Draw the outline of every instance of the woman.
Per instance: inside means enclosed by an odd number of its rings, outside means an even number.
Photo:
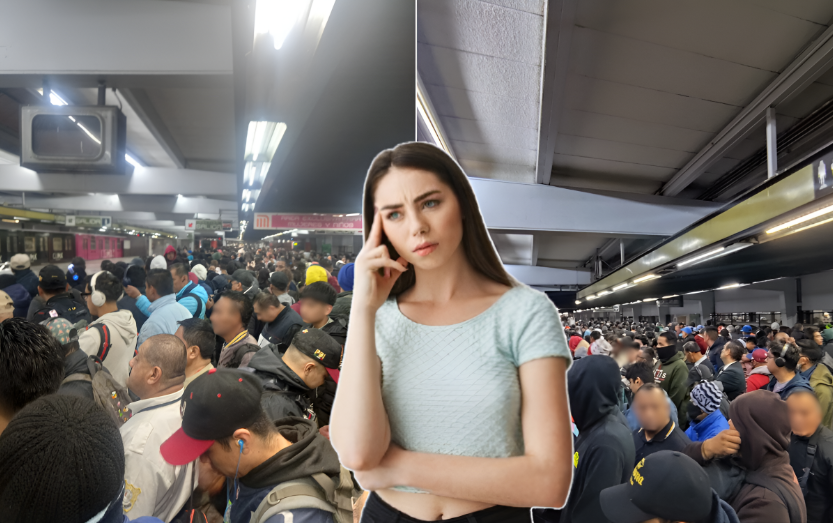
[[[364,196],[365,246],[356,260],[350,330],[329,434],[343,464],[354,471],[361,486],[372,491],[363,509],[362,523],[400,521],[530,522],[529,506],[560,507],[565,503],[572,475],[572,449],[565,374],[571,358],[557,310],[546,296],[514,281],[504,270],[490,240],[470,184],[460,167],[440,149],[424,143],[407,143],[379,154],[369,169]]]

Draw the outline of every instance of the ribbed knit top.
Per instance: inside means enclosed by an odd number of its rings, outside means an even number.
[[[444,326],[428,326],[416,323],[401,313],[395,298],[390,299],[378,310],[376,318],[376,348],[382,364],[382,395],[390,423],[392,441],[408,450],[427,453],[482,457],[507,457],[523,455],[524,447],[521,420],[521,394],[518,367],[531,360],[547,357],[564,357],[570,365],[571,356],[557,309],[546,295],[522,284],[508,291],[483,313],[462,323]],[[398,491],[421,492],[409,487],[395,487]]]

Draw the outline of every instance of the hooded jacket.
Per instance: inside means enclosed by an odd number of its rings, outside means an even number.
[[[691,421],[689,427],[685,432],[686,436],[693,442],[701,442],[714,437],[719,433],[730,428],[726,419],[718,408],[709,414],[699,422],[695,421]]]
[[[81,397],[94,401],[95,400],[91,381],[76,380],[65,383],[62,383],[57,393],[61,395],[69,395]],[[90,371],[87,363],[88,355],[83,351],[77,350],[66,357],[64,364],[65,369],[64,378],[74,374],[84,374],[89,375]]]
[[[684,363],[682,353],[678,351],[674,350],[673,354],[665,359],[660,356],[661,360],[661,364],[655,373],[655,380],[667,393],[676,406],[679,413],[681,425],[686,418],[685,411],[681,409],[687,393],[688,369]],[[668,347],[673,350],[675,347]]]
[[[251,359],[247,367],[241,370],[251,370],[261,381],[264,390],[261,399],[261,404],[264,410],[271,420],[275,421],[287,417],[298,417],[310,419],[311,407],[311,402],[308,396],[311,390],[295,372],[287,366],[285,362],[268,348],[261,348]]]
[[[752,369],[747,379],[747,392],[764,388],[767,386],[771,378],[771,374],[766,366],[760,366]]]
[[[815,440],[816,448],[810,467],[810,473],[807,483],[807,492],[804,498],[807,509],[807,523],[828,523],[833,520],[833,466],[833,432],[826,427],[820,425],[815,434],[808,438],[791,435],[789,454],[791,465],[797,478],[801,478],[807,463],[807,450],[810,440]]]
[[[340,466],[336,452],[326,438],[319,434],[314,422],[297,418],[285,418],[274,422],[282,436],[293,444],[283,449],[253,469],[247,474],[239,479],[239,494],[235,499],[232,495],[231,522],[248,522],[250,515],[273,488],[285,482],[311,476],[317,473],[323,473],[330,477],[337,476],[340,472]],[[311,519],[331,515],[317,509],[294,509],[289,512],[296,523]],[[233,487],[233,478],[228,478],[227,483],[230,492]],[[291,519],[284,517],[285,522]]]
[[[598,355],[609,356],[612,351],[612,346],[603,338],[599,338],[601,339],[596,340],[591,344],[587,354],[594,355]]]
[[[800,374],[807,380],[814,391],[818,399],[821,406],[823,416],[822,423],[825,427],[831,428],[833,421],[833,375],[825,365],[817,363],[805,371]]]
[[[174,335],[179,326],[177,322],[192,317],[189,311],[183,306],[176,302],[175,295],[171,294],[159,298],[151,304],[145,295],[141,296],[137,299],[137,305],[140,309],[148,311],[148,317],[139,333],[137,347],[141,346],[144,341],[151,336],[162,333]]]
[[[813,391],[806,378],[805,378],[797,371],[795,375],[786,385],[786,386],[777,393],[782,398],[780,399],[785,400],[794,392],[801,389]],[[773,376],[772,376],[769,383],[766,388],[767,391],[774,391],[774,388],[777,384],[777,379]]]
[[[81,350],[88,355],[97,355],[101,345],[101,338],[98,329],[91,328],[92,325],[103,324],[108,328],[110,336],[109,345],[104,357],[102,363],[110,372],[114,379],[122,385],[126,385],[130,368],[129,364],[137,348],[137,331],[136,324],[131,312],[127,310],[117,310],[117,311],[106,314],[90,324],[84,332],[80,335],[78,340]]]
[[[720,355],[726,342],[726,341],[722,336],[718,336],[717,340],[713,344],[709,349],[707,353],[710,361],[716,374],[723,365]]]
[[[579,434],[576,440],[573,462],[575,469],[572,487],[566,504],[561,513],[560,523],[599,523],[608,521],[601,509],[599,494],[605,488],[623,483],[628,479],[632,470],[635,456],[633,438],[627,424],[618,408],[617,396],[620,385],[619,367],[612,358],[605,356],[588,356],[574,362],[568,373],[568,381],[570,408]]]
[[[716,492],[712,489],[712,508],[708,517],[702,520],[703,523],[741,523],[741,522],[731,505],[725,501],[721,500]]]
[[[20,283],[15,283],[2,289],[4,291],[11,297],[14,307],[14,317],[26,318],[32,299],[32,297],[27,290]]]
[[[753,472],[762,475],[779,484],[800,510],[803,516],[800,521],[790,521],[788,509],[777,493],[744,480],[735,496],[729,502],[743,523],[769,523],[776,522],[803,523],[806,519],[806,511],[801,491],[790,463],[788,451],[791,433],[787,405],[777,395],[768,391],[758,390],[740,396],[730,405],[730,417],[741,438],[741,443],[738,461],[748,475]],[[702,442],[696,442],[685,448],[684,453],[702,465],[708,464],[701,454]]]
[[[31,297],[38,295],[38,291],[39,277],[29,268],[13,271],[17,283],[26,289]]]

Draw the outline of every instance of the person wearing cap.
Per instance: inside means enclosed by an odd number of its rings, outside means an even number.
[[[67,284],[63,271],[55,265],[47,265],[41,269],[38,278],[38,295],[32,300],[27,315],[28,320],[39,323],[53,317],[64,317],[74,324],[81,322],[89,323],[92,319],[87,306],[79,293]]]
[[[4,291],[10,298],[13,304],[14,316],[19,317],[26,317],[33,298],[25,288],[17,282],[16,278],[11,274],[0,274],[0,290]]]
[[[8,426],[0,441],[0,504],[3,521],[40,523],[45,522],[78,523],[127,523],[131,521],[122,511],[122,504],[125,497],[123,446],[116,426],[106,413],[91,401],[71,396],[50,395],[33,402],[22,410]],[[136,523],[162,523],[158,518],[140,518],[131,520]]]
[[[269,285],[268,292],[269,292],[277,297],[279,301],[288,307],[291,307],[295,302],[294,298],[288,294],[288,290],[290,281],[289,277],[282,271],[275,270],[269,277]]]
[[[712,381],[707,381],[695,385],[690,394],[690,402],[687,406],[690,423],[688,428],[685,432],[686,436],[693,442],[704,441],[712,438],[722,431],[729,429],[729,424],[720,410],[721,401],[723,392],[718,384]]]
[[[86,270],[86,260],[82,257],[74,257],[68,267],[65,276],[67,281],[71,287],[76,289],[80,292],[83,291],[84,285],[87,277]]]
[[[55,393],[58,389],[64,377],[63,348],[44,326],[32,323],[20,318],[10,318],[0,323],[0,396],[0,433],[2,433],[11,419],[27,404],[42,396]]]
[[[231,284],[231,289],[242,293],[247,296],[250,300],[253,300],[260,290],[256,279],[251,271],[244,269],[236,269],[233,273],[229,280]]]
[[[800,391],[793,394],[786,400],[789,410],[791,433],[789,452],[791,465],[801,488],[807,510],[807,523],[829,523],[833,514],[833,443],[833,432],[822,423],[823,411],[816,395],[807,391]]]
[[[683,346],[684,359],[689,369],[688,374],[687,388],[689,392],[694,385],[702,381],[709,381],[714,379],[714,375],[713,368],[706,355],[702,353],[697,343],[693,341],[687,341]]]
[[[210,319],[215,334],[224,340],[218,360],[217,368],[246,366],[254,355],[255,351],[250,352],[238,357],[237,352],[244,349],[246,345],[253,345],[258,348],[257,341],[249,332],[247,327],[253,315],[253,306],[250,299],[241,292],[232,290],[223,293],[213,307]]]
[[[704,326],[700,325],[696,327],[693,338],[696,343],[700,349],[702,354],[706,354],[708,350],[708,346],[704,337],[703,338]]]
[[[30,268],[31,262],[29,255],[25,254],[15,254],[9,261],[10,268],[15,277],[16,281],[23,286],[32,297],[38,294],[38,278]]]
[[[189,278],[189,271],[187,265],[182,263],[174,263],[169,268],[173,282],[173,287],[177,302],[188,310],[192,317],[205,318],[209,296],[205,289],[197,283],[191,282]],[[136,302],[146,309],[151,304],[146,300],[140,300]]]
[[[300,299],[300,315],[306,326],[323,330],[335,338],[340,345],[344,346],[347,335],[347,322],[345,318],[334,315],[332,311],[337,299],[337,292],[327,282],[314,282],[304,287],[301,292]]]
[[[741,394],[746,391],[746,382],[744,372],[742,368],[741,359],[745,353],[745,349],[737,341],[730,341],[724,344],[720,355],[723,365],[715,379],[723,384],[723,389],[730,401],[734,400]]]
[[[150,269],[145,282],[146,290],[143,296],[138,289],[130,285],[125,288],[125,293],[137,300],[137,306],[142,310],[147,310],[148,317],[138,334],[137,347],[141,346],[149,337],[158,334],[174,334],[178,328],[178,321],[192,317],[191,313],[183,306],[176,301],[173,284],[173,279],[168,269]]]
[[[234,523],[331,522],[336,506],[316,496],[301,508],[281,509],[279,504],[271,505],[267,498],[271,491],[280,492],[290,485],[316,486],[322,483],[350,483],[349,473],[340,466],[337,454],[312,421],[294,417],[271,421],[261,406],[262,387],[258,378],[250,373],[233,369],[214,369],[194,380],[186,389],[181,401],[182,425],[161,447],[162,456],[172,465],[183,465],[199,458],[204,466],[201,475],[226,479],[228,497],[226,519]],[[350,501],[341,497],[341,488],[335,498],[340,503],[350,505]],[[263,513],[270,507],[272,512]]]
[[[4,291],[0,290],[0,322],[10,318],[14,317],[16,312],[13,299]]]
[[[178,262],[179,258],[176,248],[172,245],[168,245],[164,252],[164,259],[166,263],[166,267],[165,268],[169,269],[172,265]]]
[[[88,363],[89,356],[79,349],[78,338],[78,333],[74,326],[67,320],[63,318],[53,318],[46,321],[44,325],[63,348],[64,368],[64,379],[57,393],[65,395],[71,395],[86,398],[94,402],[95,398],[91,379],[75,379],[67,381],[68,377],[74,375],[83,375],[90,376],[91,367]]]
[[[684,454],[669,450],[663,450],[638,461],[628,481],[605,489],[600,494],[601,505],[605,516],[613,523],[666,523],[682,521],[704,523],[740,523],[738,516],[730,505],[721,499],[711,487],[709,476],[699,464]]]
[[[253,305],[254,317],[261,326],[257,344],[262,347],[268,347],[277,353],[284,353],[295,335],[304,326],[304,322],[297,313],[284,303],[279,300],[278,296],[267,292],[261,292],[255,297]],[[274,273],[273,275],[285,276],[280,273]]]
[[[327,274],[327,282],[335,289],[337,293],[340,293],[342,289],[341,289],[337,279],[332,273],[333,268],[333,264],[331,259],[327,256],[321,258],[320,265],[323,269],[324,268]]]
[[[185,388],[192,381],[214,367],[211,360],[216,348],[216,340],[212,325],[209,320],[197,318],[190,318],[178,321],[179,327],[175,334],[186,345],[186,353]]]
[[[355,263],[345,263],[340,269],[338,273],[338,281],[341,291],[338,295],[332,312],[334,315],[344,317],[349,321],[353,292],[354,269]]]
[[[747,387],[747,392],[764,388],[768,385],[771,378],[771,374],[767,366],[767,356],[768,352],[766,349],[756,348],[751,353],[752,369],[746,381]]]
[[[267,348],[263,348],[254,355],[248,365],[260,379],[264,389],[261,403],[267,415],[273,421],[289,416],[301,417],[316,421],[316,415],[311,396],[315,390],[324,384],[328,376],[337,382],[341,356],[341,348],[330,336],[318,329],[303,329],[296,334],[285,353],[279,354]],[[318,422],[319,427],[327,424]]]
[[[810,339],[803,339],[796,343],[800,352],[800,356],[796,370],[806,379],[818,398],[823,414],[822,424],[830,428],[833,423],[833,376],[827,366],[822,363],[824,352],[819,344]]]
[[[726,342],[726,340],[720,336],[718,329],[712,326],[707,326],[704,331],[704,336],[708,349],[707,354],[715,372],[718,372],[722,364],[720,357],[723,347]]]
[[[185,379],[186,359],[185,344],[175,336],[167,334],[159,334],[149,338],[140,347],[130,362],[131,371],[127,383],[128,388],[141,399],[127,405],[132,417],[119,428],[124,447],[125,470],[124,477],[125,485],[124,514],[130,517],[152,516],[169,522],[183,509],[197,484],[196,470],[197,464],[194,460],[174,466],[165,461],[160,453],[160,445],[181,428],[180,401],[183,395],[183,384]]]
[[[666,393],[657,384],[645,384],[634,394],[632,407],[640,427],[632,432],[633,436],[635,449],[635,463],[649,455],[662,450],[672,450],[679,451],[685,448],[691,441],[681,430],[675,420],[671,419]]]

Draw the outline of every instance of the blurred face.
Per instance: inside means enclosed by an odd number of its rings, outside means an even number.
[[[278,308],[270,306],[263,308],[259,304],[255,303],[253,307],[254,309],[254,313],[258,320],[265,323],[269,323],[275,320],[279,313],[280,312]]]
[[[656,431],[661,429],[667,425],[670,420],[670,409],[664,393],[661,389],[653,389],[651,390],[646,390],[636,395],[634,399],[634,407],[636,415],[641,427],[648,431]]]
[[[775,339],[783,343],[784,343],[788,340],[788,336],[785,332],[779,332],[775,335]]]
[[[756,346],[756,343],[752,341],[747,341],[746,344],[747,350],[751,351],[755,350]]]
[[[236,281],[232,281],[231,284],[231,290],[236,291],[243,291],[243,287],[241,282]]]
[[[174,270],[170,270],[173,280],[173,284],[175,293],[177,293],[185,287],[190,281],[187,275],[178,276]]]
[[[788,404],[791,428],[794,434],[807,437],[812,435],[818,428],[822,420],[822,413],[817,399],[807,393],[791,394],[786,400]]]
[[[169,261],[173,261],[176,257],[177,255],[175,251],[172,251],[165,254],[165,258],[169,260]]]
[[[283,261],[280,261],[276,262],[276,271],[282,272],[285,271],[286,267],[286,263]]]
[[[135,356],[131,359],[129,363],[131,370],[128,376],[127,383],[128,388],[141,398],[146,398],[151,385],[148,380],[154,381],[154,375],[156,367],[151,366],[146,360],[143,355],[143,349],[148,343],[147,341],[139,347]]]
[[[641,378],[636,378],[636,380],[630,379],[629,380],[629,387],[632,393],[635,393],[643,384]]]
[[[323,321],[329,314],[332,310],[332,306],[309,298],[305,298],[300,300],[300,313],[302,320],[306,323],[314,324]]]
[[[814,340],[816,344],[820,345],[824,345],[824,341],[821,332],[817,331],[815,331],[813,337]]]
[[[451,188],[443,183],[432,173],[415,169],[401,169],[394,167],[378,182],[374,195],[375,206],[380,210],[384,233],[396,251],[408,262],[418,269],[431,270],[443,266],[454,257],[462,254],[460,248],[463,232],[462,216],[458,200]]]
[[[92,299],[91,293],[92,291],[88,283],[85,287],[85,301],[88,309],[91,315],[95,316],[99,316],[97,307],[93,304]]]
[[[775,363],[775,357],[771,351],[767,353],[766,360],[766,366],[770,373],[774,375],[777,372],[781,370]]]
[[[210,318],[215,334],[223,337],[229,335],[233,335],[241,331],[243,327],[241,318],[236,304],[231,299],[224,299],[221,297],[213,307]]]
[[[659,336],[657,340],[657,346],[660,347],[666,347],[670,345],[670,343],[668,343],[667,338],[663,336]]]
[[[637,358],[638,361],[642,361],[646,362],[650,364],[654,364],[652,358],[647,355],[644,351],[639,351]]]

